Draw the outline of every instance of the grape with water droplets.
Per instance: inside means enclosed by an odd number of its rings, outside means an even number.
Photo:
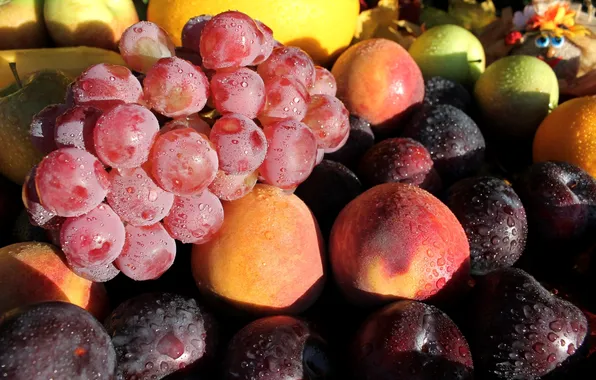
[[[199,195],[187,197],[176,196],[171,212],[164,219],[163,223],[171,236],[185,244],[189,243],[200,244],[204,243],[210,240],[217,231],[221,228],[224,218],[224,214],[223,207],[220,200],[213,194],[206,190]]]
[[[60,148],[45,157],[38,166],[35,177],[35,184],[39,198],[43,207],[59,216],[70,217],[82,215],[97,207],[103,200],[108,192],[109,182],[107,173],[97,158],[88,152],[75,148]]]
[[[114,262],[116,266],[123,274],[132,279],[138,281],[152,280],[157,279],[170,268],[175,259],[176,253],[176,245],[174,239],[170,236],[161,223],[157,223],[152,225],[136,227],[130,224],[126,226],[126,241],[120,255]]]
[[[222,201],[230,201],[242,198],[252,190],[256,184],[258,179],[258,170],[247,174],[240,174],[236,175],[232,174],[227,174],[220,170],[217,174],[213,182],[209,186],[209,190]]]
[[[191,115],[177,118],[172,120],[168,122],[160,129],[159,133],[162,134],[175,129],[191,128],[199,133],[203,134],[209,138],[211,132],[211,128],[208,123],[201,118],[198,114],[193,114]]]
[[[318,147],[328,151],[335,151],[339,147],[346,142],[350,129],[349,112],[340,100],[330,95],[315,95],[311,97],[306,114],[302,122],[308,126],[314,133],[317,139]]]
[[[145,99],[149,107],[165,116],[173,118],[183,116],[187,116],[202,110],[206,104],[209,94],[209,83],[207,78],[200,68],[178,57],[172,57],[168,58],[163,58],[156,62],[146,74],[143,83],[143,87],[145,95]]]
[[[91,266],[106,265],[113,262],[121,253],[125,242],[125,230],[124,225],[116,213],[106,204],[102,203],[94,209],[84,215],[79,216],[66,219],[62,225],[60,233],[60,245],[69,263],[74,266],[86,268]]]
[[[213,143],[218,154],[219,162],[219,169],[228,174],[245,174],[255,171],[262,163],[265,157],[267,150],[267,142],[263,130],[256,125],[253,121],[245,116],[238,114],[227,114],[217,120],[213,126],[210,138]]]
[[[123,33],[120,39],[119,46],[120,53],[127,65],[132,69],[138,72],[145,73],[161,58],[171,57],[175,55],[175,46],[168,35],[166,31],[156,24],[148,21],[141,21],[127,28]]]
[[[265,106],[261,113],[258,115],[258,119],[264,124],[289,119],[300,121],[304,118],[310,100],[310,96],[305,86],[298,81],[290,77],[276,77],[265,82],[266,98]]]
[[[30,126],[30,139],[33,146],[42,154],[47,154],[58,148],[57,147],[54,138],[54,134],[57,116],[59,116],[67,110],[67,106],[63,104],[56,104],[47,106],[34,116]]]
[[[335,79],[331,72],[325,68],[320,66],[315,66],[315,71],[316,77],[313,86],[309,88],[310,95],[324,95],[335,96],[337,92],[337,84]]]
[[[151,151],[150,158],[151,174],[157,184],[165,190],[178,195],[188,195],[197,194],[206,189],[215,177],[218,169],[218,160],[217,153],[208,139],[191,128],[173,130],[158,136]]]
[[[63,218],[48,210],[41,204],[35,185],[35,178],[37,170],[37,164],[30,171],[25,179],[22,189],[22,197],[23,203],[27,211],[29,221],[32,225],[47,229],[54,229],[58,228],[63,220]]]
[[[138,103],[142,100],[143,91],[140,83],[128,68],[123,66],[105,63],[101,63],[92,66],[87,69],[77,78],[72,87],[73,100],[77,104],[83,104],[96,105],[100,103],[119,101],[127,103]]]
[[[218,332],[216,322],[209,312],[194,299],[171,293],[145,293],[122,302],[105,321],[105,326],[112,339],[118,359],[117,375],[119,379],[161,379],[175,372],[181,372],[185,367],[200,371],[213,356],[216,348]]]
[[[114,265],[113,263],[98,265],[89,266],[83,267],[76,266],[71,263],[68,263],[70,269],[78,276],[93,282],[100,282],[100,283],[109,281],[115,278],[120,272]]]
[[[292,77],[308,88],[312,87],[316,79],[316,74],[315,65],[310,56],[298,47],[282,47],[274,49],[269,58],[257,67],[258,74],[266,81],[277,78],[288,77]]]
[[[259,170],[260,175],[266,183],[288,190],[294,188],[306,179],[312,171],[314,166],[317,154],[317,144],[315,136],[311,130],[303,123],[293,120],[288,120],[270,124],[265,126],[264,131],[268,145],[268,150],[264,161]]]
[[[234,113],[241,114],[252,119],[256,118],[265,105],[265,86],[262,78],[255,72],[247,68],[238,68],[236,69],[218,70],[215,75],[211,78],[211,89],[213,100],[215,107],[221,114]]]
[[[56,119],[56,125],[54,134],[57,147],[73,147],[87,151],[95,155],[94,139],[93,134],[94,129],[97,122],[102,113],[101,110],[91,106],[73,106]]]
[[[181,37],[182,47],[190,49],[200,54],[200,45],[201,35],[204,28],[207,22],[213,18],[209,15],[200,15],[191,18],[187,21],[182,30]]]
[[[123,104],[117,106],[101,115],[98,120],[94,130],[94,142],[96,153],[103,163],[114,168],[134,168],[139,166],[147,160],[155,137],[159,130],[159,122],[152,112],[142,106],[135,104]]]
[[[174,199],[174,195],[161,189],[149,176],[143,168],[134,168],[136,169],[123,170],[119,171],[113,170],[109,175],[111,184],[110,189],[107,195],[107,202],[124,222],[129,223],[135,226],[148,226],[160,221],[168,214],[172,206]]]
[[[252,61],[251,66],[258,65],[262,63],[269,58],[274,48],[279,47],[275,45],[280,43],[274,40],[272,29],[262,22],[256,19],[254,20],[257,25],[261,33],[259,40],[259,47],[260,51],[256,58]]]

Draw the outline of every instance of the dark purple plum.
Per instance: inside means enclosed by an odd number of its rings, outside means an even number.
[[[460,109],[465,112],[471,107],[472,102],[472,98],[470,94],[463,85],[448,79],[441,77],[433,77],[425,80],[425,94],[423,102],[426,105],[433,106],[441,104],[448,104]]]
[[[357,172],[360,179],[366,187],[372,187],[380,184],[397,182],[413,184],[434,193],[441,188],[441,181],[434,168],[430,153],[422,144],[410,138],[389,138],[378,143],[368,150],[361,160]]]
[[[513,379],[536,380],[556,371],[562,371],[583,344],[588,330],[587,319],[580,309],[573,304],[552,294],[533,277],[523,270],[516,268],[505,268],[478,278],[473,293],[473,303],[468,317],[471,324],[470,336],[477,376],[489,380],[508,380]]]
[[[516,191],[524,204],[527,213],[530,232],[536,239],[545,240],[569,240],[581,238],[594,232],[596,225],[596,180],[580,168],[571,164],[562,162],[542,162],[531,165],[514,184]]]
[[[314,214],[324,235],[328,236],[334,221],[339,213],[348,203],[359,195],[362,191],[362,186],[356,175],[344,165],[340,163],[324,159],[321,163],[314,168],[310,176],[295,190],[295,194],[304,201]]]
[[[411,300],[404,300],[393,303],[374,313],[366,320],[357,333],[353,348],[353,361],[356,380],[391,380],[395,379],[412,380],[460,380],[473,378],[473,369],[472,356],[466,340],[453,321],[443,312],[434,306]]]
[[[445,184],[450,184],[460,179],[474,175],[483,166],[485,154],[485,140],[480,130],[474,121],[460,109],[448,104],[440,104],[438,105],[421,107],[413,116],[402,132],[402,137],[409,137],[418,141],[428,149],[433,160],[436,169]]]
[[[457,217],[465,231],[470,245],[471,267],[471,274],[482,275],[495,270],[511,266],[518,260],[525,248],[527,235],[527,223],[525,211],[520,199],[511,186],[503,180],[495,177],[482,176],[468,178],[458,181],[447,190],[445,197],[445,203]]]
[[[49,379],[60,380],[85,379],[96,380],[103,379],[110,380],[114,378],[116,366],[116,354],[109,336],[102,325],[89,313],[76,305],[64,302],[44,302],[13,310],[0,317],[0,378],[15,380]]]
[[[348,139],[345,145],[335,152],[325,154],[324,158],[333,161],[339,162],[346,166],[352,170],[355,170],[362,156],[374,145],[375,137],[369,123],[361,118],[351,115],[349,119],[350,121],[350,130]]]
[[[290,316],[273,316],[256,320],[244,327],[232,338],[224,360],[224,380],[250,380],[254,379],[273,380],[325,380],[334,378],[329,352],[325,341],[304,321]]]
[[[118,359],[117,375],[119,379],[131,380],[144,378],[159,379],[181,370],[189,370],[195,367],[207,365],[215,349],[217,338],[217,329],[213,317],[208,313],[194,299],[168,293],[146,293],[127,300],[118,306],[110,315],[105,322],[106,329],[112,338]]]

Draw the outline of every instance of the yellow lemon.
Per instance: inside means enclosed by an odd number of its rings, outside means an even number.
[[[338,55],[350,44],[356,28],[356,22],[359,12],[359,0],[298,0],[294,1],[280,0],[220,0],[216,1],[202,0],[150,0],[147,15],[148,20],[159,25],[169,33],[177,46],[181,46],[181,32],[184,25],[190,18],[204,14],[214,15],[229,10],[236,10],[244,13],[264,23],[273,30],[275,39],[285,45],[298,46],[307,52],[318,64],[325,65]]]

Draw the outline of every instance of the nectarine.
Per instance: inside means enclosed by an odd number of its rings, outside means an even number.
[[[393,183],[376,186],[358,196],[344,208],[334,223],[330,238],[330,260],[335,279],[348,300],[361,305],[380,303],[394,299],[437,300],[448,294],[452,295],[466,286],[470,268],[469,244],[463,228],[452,212],[440,201],[428,192],[410,184]]]

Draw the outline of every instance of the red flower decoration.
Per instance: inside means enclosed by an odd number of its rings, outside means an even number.
[[[505,38],[505,41],[507,45],[514,45],[518,43],[521,40],[522,36],[521,32],[517,31],[512,31],[514,32],[510,32]]]

